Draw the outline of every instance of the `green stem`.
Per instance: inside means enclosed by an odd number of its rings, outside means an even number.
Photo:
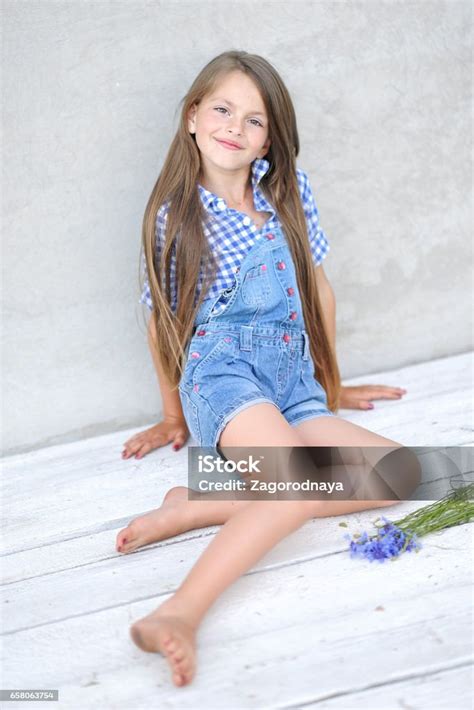
[[[474,482],[453,490],[439,501],[413,512],[393,523],[405,532],[410,531],[420,536],[454,526],[474,521]]]

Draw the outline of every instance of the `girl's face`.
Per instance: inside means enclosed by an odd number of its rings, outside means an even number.
[[[270,145],[268,134],[268,118],[264,103],[254,82],[240,71],[234,71],[222,80],[211,94],[204,97],[198,105],[194,104],[188,115],[188,131],[195,134],[197,143],[204,165],[208,161],[222,169],[237,169],[249,166],[254,159],[264,157]],[[238,144],[239,149],[230,149],[221,143],[222,140]]]

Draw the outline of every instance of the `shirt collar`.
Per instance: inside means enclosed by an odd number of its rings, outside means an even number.
[[[270,162],[263,158],[255,158],[251,165],[252,175],[252,183],[255,206],[258,210],[258,206],[262,201],[258,191],[258,185],[263,176],[267,173],[270,167]],[[203,204],[206,209],[211,208],[214,212],[218,213],[222,211],[222,203],[227,206],[224,199],[209,191],[200,184],[198,184],[199,193]],[[216,205],[221,204],[221,209]]]

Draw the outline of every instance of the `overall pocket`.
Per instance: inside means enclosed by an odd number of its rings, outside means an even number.
[[[201,434],[199,422],[198,409],[196,405],[191,400],[189,395],[180,385],[179,388],[181,402],[186,423],[193,439],[200,445],[201,439]]]
[[[247,305],[252,306],[260,306],[264,305],[271,293],[271,286],[268,274],[268,268],[266,264],[261,264],[248,270],[242,283],[241,292],[243,302]]]
[[[306,378],[304,377],[314,378],[314,373],[315,369],[313,361],[310,356],[306,361],[301,357],[300,372],[301,377]]]
[[[196,384],[197,378],[203,367],[215,360],[222,354],[232,352],[236,342],[236,336],[231,337],[228,333],[223,332],[218,334],[210,334],[206,336],[194,336],[191,340],[188,359],[186,363],[182,379],[181,378],[180,387],[189,390]]]

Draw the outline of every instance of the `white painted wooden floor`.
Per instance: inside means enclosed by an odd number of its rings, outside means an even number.
[[[348,520],[350,532],[367,528],[380,512],[394,519],[424,504],[414,500],[383,510],[310,521],[278,545],[220,598],[206,617],[198,638],[198,670],[193,684],[183,688],[173,687],[165,658],[140,651],[129,638],[129,625],[156,607],[173,592],[219,528],[213,527],[190,532],[123,556],[114,550],[116,532],[134,517],[159,505],[168,487],[186,484],[187,449],[174,453],[169,445],[140,460],[121,461],[122,444],[136,429],[3,459],[2,648],[3,688],[59,689],[59,702],[48,707],[108,710],[182,708],[315,708],[327,710],[365,708],[383,710],[448,708],[454,710],[472,707],[472,525],[465,525],[423,538],[424,547],[418,555],[408,553],[392,564],[350,559],[340,522]],[[372,412],[340,411],[342,417],[410,446],[472,446],[472,358],[470,353],[347,381],[343,384],[378,383],[407,387],[408,392],[401,401],[377,401]],[[21,709],[23,702],[1,706]]]

